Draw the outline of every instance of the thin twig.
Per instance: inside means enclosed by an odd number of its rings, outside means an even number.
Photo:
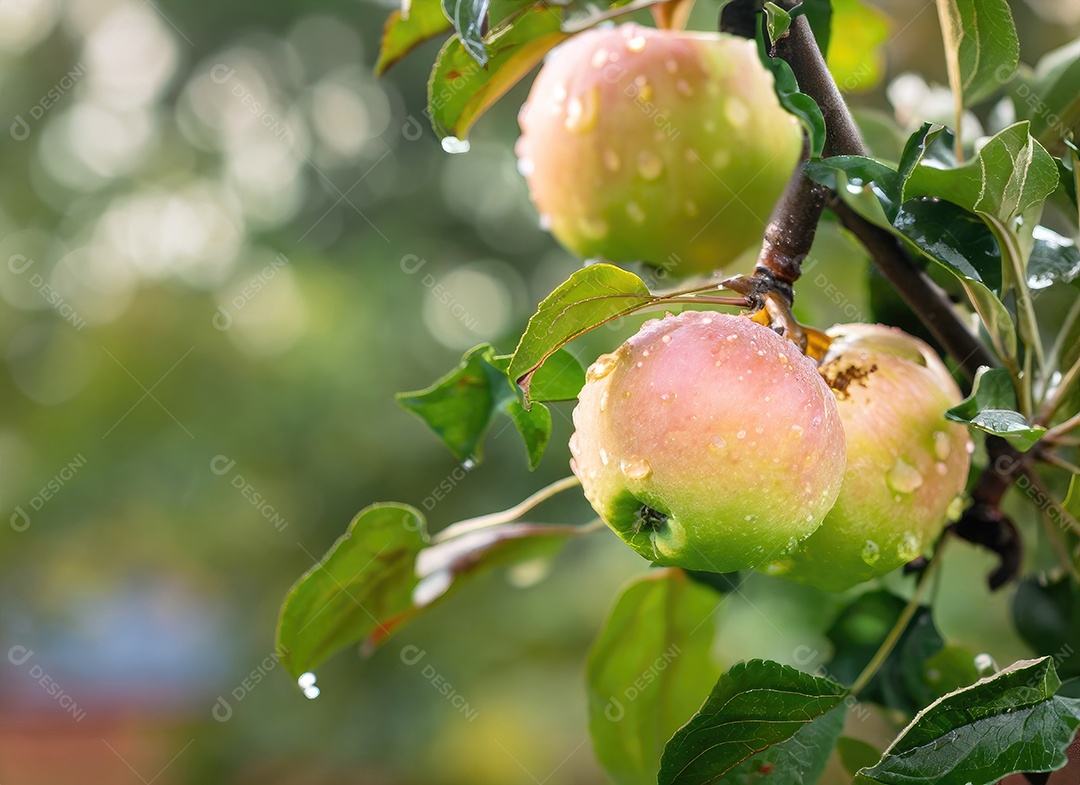
[[[549,485],[530,496],[515,506],[503,511],[492,513],[458,522],[437,533],[432,538],[433,543],[441,542],[453,537],[490,526],[512,522],[516,520],[541,503],[561,492],[580,485],[580,482],[576,476],[569,476]]]

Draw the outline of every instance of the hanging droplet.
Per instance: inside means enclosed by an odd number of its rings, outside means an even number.
[[[298,677],[297,682],[304,695],[309,699],[314,699],[318,697],[321,692],[319,688],[315,686],[316,680],[315,674],[311,672],[305,672]]]
[[[452,136],[447,136],[441,139],[441,145],[444,151],[451,154],[460,154],[469,152],[471,148],[469,141]]]

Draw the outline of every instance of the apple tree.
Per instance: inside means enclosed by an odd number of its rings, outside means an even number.
[[[510,509],[429,532],[422,513],[402,503],[368,506],[285,598],[278,625],[279,655],[306,693],[314,689],[313,670],[342,647],[373,649],[480,571],[553,553],[583,534],[608,527],[643,559],[641,574],[622,590],[586,661],[587,707],[596,758],[619,784],[815,783],[834,752],[856,783],[987,784],[1020,772],[1035,784],[1065,765],[1080,715],[1080,546],[1080,253],[1077,249],[1080,178],[1080,39],[1027,66],[1006,0],[936,0],[954,110],[952,127],[926,122],[892,155],[872,154],[837,82],[831,49],[859,38],[874,17],[858,0],[733,0],[721,4],[718,30],[686,30],[693,0],[411,0],[387,20],[377,70],[383,71],[428,38],[446,37],[429,77],[427,115],[448,153],[467,150],[467,133],[487,109],[540,66],[519,117],[518,160],[542,227],[586,263],[540,302],[512,353],[481,344],[431,386],[398,396],[470,468],[494,419],[505,415],[521,435],[529,468],[536,468],[552,437],[552,406],[573,406],[570,475]],[[813,672],[763,658],[739,662],[717,677],[700,629],[722,596],[748,574],[843,593],[845,605],[828,630],[833,659]],[[1000,664],[945,639],[935,624],[935,579],[958,539],[996,555],[989,587],[1012,594],[1016,629],[1036,657]],[[864,247],[882,284],[872,317],[834,326],[799,323],[795,302],[806,260],[821,222],[837,226]],[[892,743],[880,749],[844,735],[847,714],[871,703],[903,721]],[[554,524],[523,520],[556,492],[583,492],[597,518]],[[584,356],[577,339],[600,326],[655,311],[633,336],[597,356]],[[992,135],[965,138],[963,113],[994,102]],[[677,653],[671,667],[641,678],[669,650]],[[623,20],[648,8],[651,26]],[[1065,308],[1036,306],[1045,291]]]

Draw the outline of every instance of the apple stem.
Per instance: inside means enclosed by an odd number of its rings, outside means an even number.
[[[983,342],[969,329],[942,290],[923,272],[896,238],[864,219],[835,198],[828,206],[866,248],[878,268],[914,312],[918,314],[946,351],[953,356],[967,377],[972,379],[981,365],[995,366],[999,364]],[[787,35],[775,43],[776,55],[791,66],[801,91],[815,100],[822,111],[826,125],[825,155],[867,155],[868,151],[840,90],[828,69],[804,14],[793,19]],[[722,10],[720,30],[750,38],[756,35],[760,13],[754,0],[735,0]],[[814,204],[782,199],[770,219],[770,225],[789,223],[794,227],[805,226],[808,220],[816,220]],[[779,5],[789,11],[797,4],[796,0],[780,0]],[[803,259],[796,253],[791,256],[797,265]],[[761,254],[768,255],[768,237]],[[793,180],[806,179],[800,170]]]

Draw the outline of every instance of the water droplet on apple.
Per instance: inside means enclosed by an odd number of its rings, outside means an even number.
[[[880,546],[875,542],[871,540],[867,540],[864,545],[860,554],[863,561],[868,565],[872,566],[880,560]]]
[[[631,201],[626,204],[626,211],[629,217],[636,223],[643,223],[646,217],[643,209],[638,203]]]
[[[943,476],[947,475],[949,470],[948,465],[943,462],[935,462],[935,470],[939,476]]]
[[[898,556],[905,562],[911,561],[920,555],[921,549],[921,540],[912,532],[906,532],[903,536],[898,548]]]
[[[601,460],[602,465],[609,465],[609,460],[607,452],[602,446],[599,450],[599,453]]]
[[[642,52],[646,45],[647,41],[645,37],[640,35],[637,35],[627,41],[626,47],[629,52],[636,53]]]
[[[660,177],[663,172],[663,163],[660,157],[651,151],[646,150],[639,152],[637,170],[639,175],[646,180],[654,180]]]
[[[621,163],[618,155],[613,149],[605,149],[602,154],[602,159],[605,166],[610,172],[618,172]]]
[[[886,472],[886,482],[891,489],[902,494],[910,494],[923,485],[924,479],[916,468],[901,458],[897,458],[895,464]]]
[[[583,133],[594,128],[598,118],[598,89],[595,87],[579,95],[574,96],[568,101],[564,123],[565,130],[575,133]]]
[[[736,434],[737,439],[741,440],[746,438],[746,431],[744,430],[739,430]]]
[[[529,158],[523,158],[518,158],[517,165],[517,171],[524,177],[529,177],[534,173],[535,169],[533,161]]]
[[[603,67],[607,61],[608,57],[608,51],[602,47],[597,49],[596,49],[592,56],[590,61],[592,66],[598,69]]]
[[[640,480],[645,479],[651,475],[652,471],[650,464],[645,458],[629,458],[621,461],[620,467],[622,472],[627,479],[634,480]]]
[[[543,231],[550,231],[552,224],[551,214],[541,213],[538,220],[539,228]]]
[[[608,353],[601,356],[589,366],[586,375],[588,381],[597,381],[609,375],[619,361],[619,356],[614,353]]]
[[[951,440],[947,434],[936,430],[933,434],[935,456],[941,461],[947,460],[951,451]]]
[[[729,97],[726,102],[724,111],[726,117],[731,124],[737,128],[741,128],[745,126],[749,120],[750,116],[749,110],[744,102],[737,98],[733,97]]]
[[[581,454],[580,439],[576,431],[571,436],[568,443],[570,451],[573,456],[578,456]]]
[[[711,439],[710,443],[710,447],[716,451],[720,451],[726,446],[727,442],[722,436],[718,435],[714,435]]]

